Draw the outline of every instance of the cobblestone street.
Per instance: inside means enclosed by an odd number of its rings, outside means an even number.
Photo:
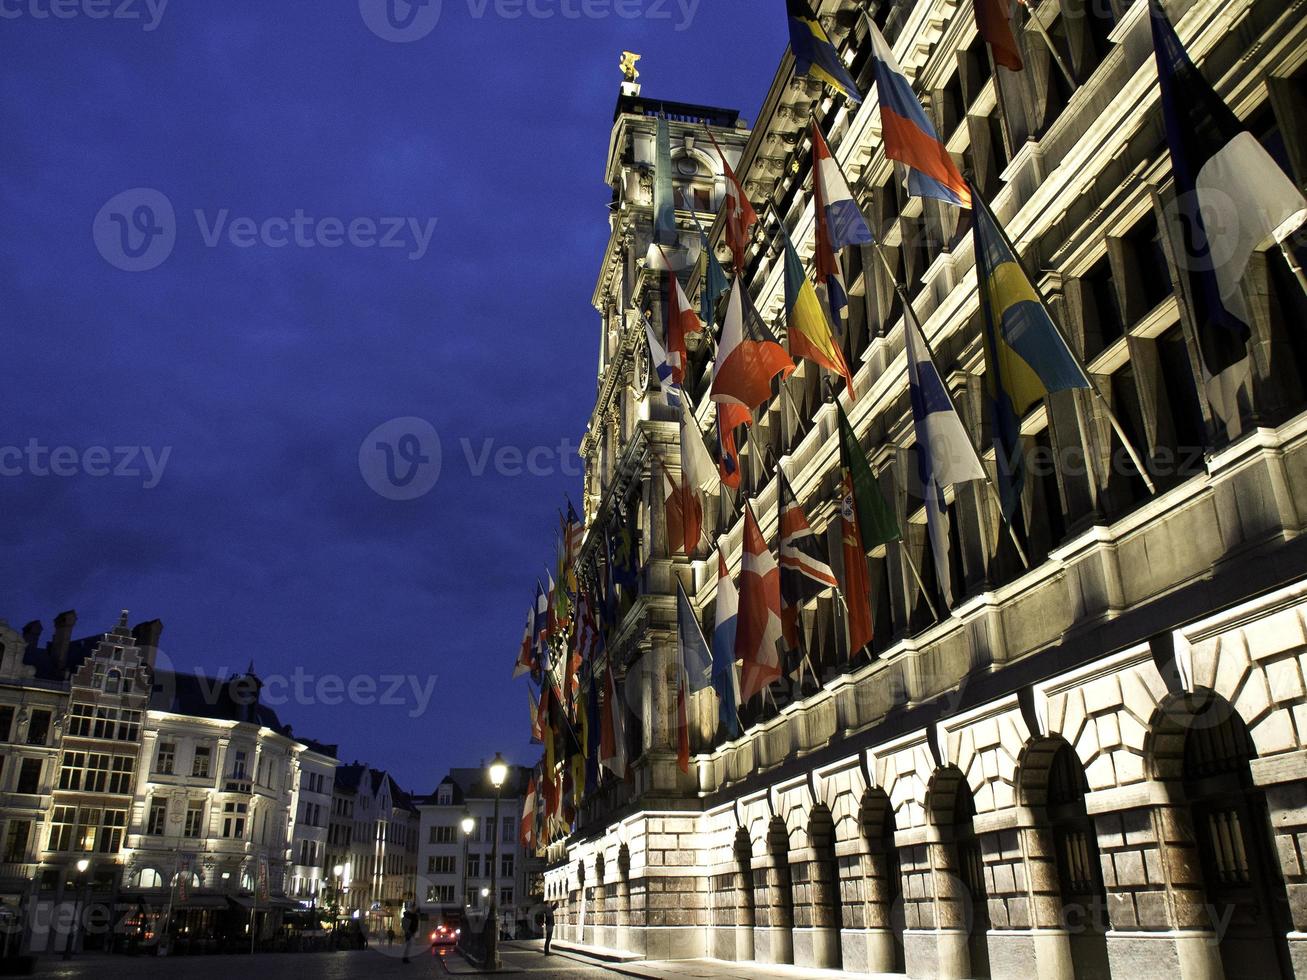
[[[170,980],[181,977],[191,980],[228,980],[238,974],[255,975],[261,980],[343,980],[360,977],[369,980],[441,980],[445,977],[478,974],[457,954],[433,955],[425,948],[406,965],[399,945],[359,951],[312,954],[260,954],[252,958],[237,956],[179,957],[172,958],[84,955],[66,962],[56,957],[40,959],[34,975],[41,980]],[[571,980],[618,976],[610,971],[560,956],[545,957],[538,951],[510,947],[502,952],[504,974],[527,975],[545,980]]]

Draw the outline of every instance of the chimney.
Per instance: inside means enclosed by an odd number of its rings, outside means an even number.
[[[73,630],[77,621],[77,615],[73,609],[59,614],[54,620],[54,635],[50,644],[49,651],[57,672],[61,677],[67,673],[68,665],[68,652]]]
[[[136,643],[143,651],[145,662],[152,670],[155,666],[156,656],[163,627],[161,620],[155,619],[138,624],[133,628],[132,633]]]
[[[38,647],[41,634],[43,630],[43,624],[38,620],[34,620],[25,625],[22,631],[22,635],[27,649],[33,650]]]

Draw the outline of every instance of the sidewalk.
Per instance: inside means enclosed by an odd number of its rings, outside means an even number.
[[[902,975],[851,974],[840,970],[804,968],[786,965],[771,965],[707,959],[677,960],[641,960],[627,953],[555,940],[551,948],[556,955],[627,976],[652,980],[676,980],[680,978],[696,978],[700,980],[831,980],[856,976],[864,978],[884,977],[888,980],[902,980]],[[543,952],[543,940],[534,940],[505,944],[522,949]]]

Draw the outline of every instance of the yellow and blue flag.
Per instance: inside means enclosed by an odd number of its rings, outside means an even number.
[[[791,48],[796,61],[796,74],[802,77],[815,77],[841,92],[852,101],[861,103],[862,97],[854,80],[844,65],[837,50],[806,0],[787,0],[787,12],[791,34]]]
[[[988,206],[973,189],[974,212],[973,235],[980,303],[984,324],[985,386],[992,416],[1001,501],[1006,520],[1012,520],[1024,483],[1024,464],[1020,441],[1020,419],[1038,402],[1051,392],[1092,387],[1088,376],[1053,321]]]

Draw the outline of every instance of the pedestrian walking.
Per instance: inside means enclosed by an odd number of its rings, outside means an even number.
[[[388,945],[393,946],[395,939],[395,932],[393,927],[387,927],[387,939]]]
[[[554,909],[552,904],[547,904],[544,915],[544,926],[545,932],[544,953],[550,955],[550,948],[553,936],[555,921],[555,916]]]
[[[418,916],[416,910],[409,909],[404,912],[402,919],[402,925],[404,942],[403,953],[403,963],[409,963],[411,946],[418,929]]]

